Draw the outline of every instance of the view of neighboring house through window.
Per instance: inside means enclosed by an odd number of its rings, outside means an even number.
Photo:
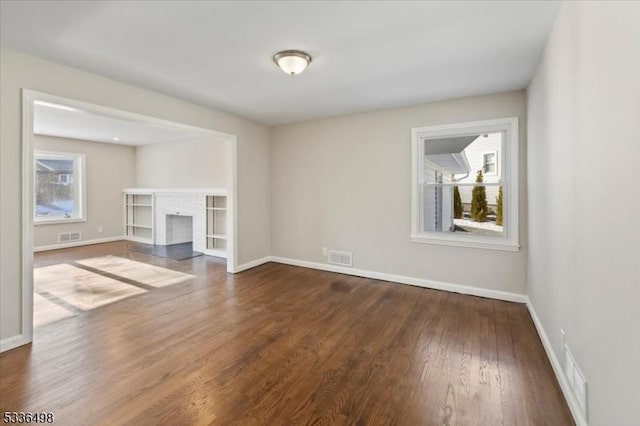
[[[509,122],[473,126],[456,131],[455,126],[448,126],[414,129],[414,189],[412,242],[445,243],[493,248],[508,246],[512,249],[517,249],[517,227],[510,223],[515,217],[517,205],[506,200],[513,200],[514,191],[510,183],[518,180],[511,164],[503,164],[511,159],[504,153],[516,150],[517,136],[514,137],[512,126]]]
[[[35,215],[34,219],[36,223],[41,222],[75,220],[80,220],[84,219],[83,196],[83,155],[58,152],[45,152],[35,151],[34,156]]]

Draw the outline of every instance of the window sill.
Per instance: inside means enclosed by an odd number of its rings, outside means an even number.
[[[74,223],[87,222],[86,218],[62,218],[60,219],[34,219],[34,226],[45,225],[63,224],[70,223]]]
[[[516,252],[520,250],[519,244],[505,241],[495,242],[485,240],[477,241],[465,239],[447,238],[439,238],[431,236],[417,235],[411,235],[411,242],[416,243],[441,245],[461,247],[472,248],[506,251]]]

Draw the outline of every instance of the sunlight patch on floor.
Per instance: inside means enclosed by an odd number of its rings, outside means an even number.
[[[34,269],[34,285],[36,293],[48,293],[68,304],[82,310],[90,310],[128,297],[147,292],[144,289],[124,283],[114,279],[67,264],[58,264]]]
[[[75,314],[67,309],[49,300],[45,297],[35,292],[34,297],[34,327],[38,327],[58,321],[62,319],[75,316]]]
[[[179,283],[196,277],[188,274],[120,257],[108,255],[94,258],[79,260],[76,263],[116,276],[154,287],[163,287]]]

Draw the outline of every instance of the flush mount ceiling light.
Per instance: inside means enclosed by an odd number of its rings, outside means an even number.
[[[306,68],[312,59],[311,56],[304,52],[296,50],[287,50],[276,53],[273,58],[276,64],[286,73],[290,75],[296,75],[302,73]]]

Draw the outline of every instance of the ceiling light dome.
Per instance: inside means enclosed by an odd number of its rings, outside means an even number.
[[[274,55],[274,61],[284,72],[290,75],[296,75],[302,73],[306,68],[312,59],[311,56],[304,52],[296,50],[287,50],[285,51],[281,51]]]

